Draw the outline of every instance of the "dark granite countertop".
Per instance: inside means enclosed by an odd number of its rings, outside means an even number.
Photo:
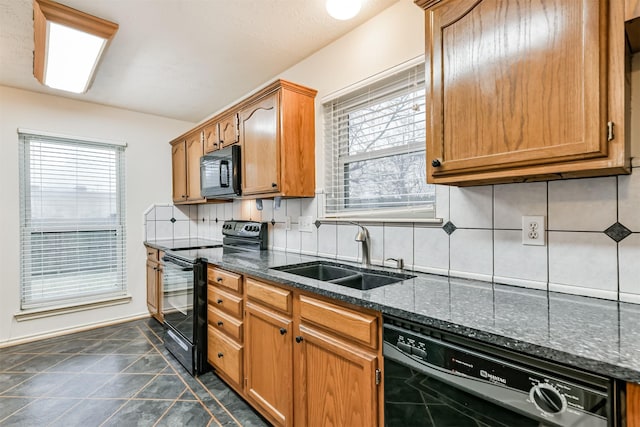
[[[640,383],[640,305],[612,301],[427,274],[417,273],[415,278],[370,290],[362,291],[278,271],[274,267],[317,260],[322,258],[275,251],[250,252],[246,251],[225,251],[222,247],[176,252],[185,258],[200,257],[222,268],[280,283],[339,300],[380,311],[384,314],[399,317],[475,340],[620,380]],[[146,242],[161,249],[171,249],[158,242]],[[387,268],[373,267],[380,270],[395,271]],[[346,266],[356,264],[338,261]]]

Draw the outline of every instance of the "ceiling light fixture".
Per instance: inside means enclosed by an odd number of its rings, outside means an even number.
[[[329,15],[336,19],[341,20],[347,20],[352,18],[356,16],[359,12],[361,8],[362,0],[327,0],[326,4],[326,8]]]
[[[83,93],[87,91],[93,80],[95,70],[106,47],[118,29],[118,24],[113,23],[49,0],[34,0],[34,75],[39,82],[52,88],[77,93]]]

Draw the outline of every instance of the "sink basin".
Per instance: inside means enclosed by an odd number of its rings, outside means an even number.
[[[355,289],[363,290],[367,290],[409,279],[416,277],[412,275],[360,268],[322,261],[317,261],[308,263],[288,265],[273,268],[277,270],[339,285]]]

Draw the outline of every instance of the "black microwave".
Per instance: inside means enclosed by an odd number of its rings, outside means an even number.
[[[206,154],[201,157],[200,166],[201,190],[201,195],[206,198],[227,197],[241,196],[241,156],[240,145],[234,145]]]

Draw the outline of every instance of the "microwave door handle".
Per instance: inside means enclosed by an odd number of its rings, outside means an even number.
[[[229,187],[229,166],[228,161],[224,160],[223,159],[220,163],[219,176],[220,187],[225,188]]]

